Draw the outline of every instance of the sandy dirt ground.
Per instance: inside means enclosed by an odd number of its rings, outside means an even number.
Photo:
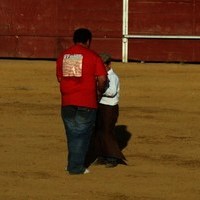
[[[120,105],[120,116],[117,124],[122,138],[127,140],[123,148],[123,152],[127,159],[128,166],[119,165],[115,168],[109,169],[102,166],[90,166],[91,174],[76,176],[70,176],[64,170],[66,163],[66,143],[63,125],[60,116],[60,95],[55,75],[55,61],[5,60],[1,59],[0,64],[0,184],[0,200],[7,200],[200,200],[200,65],[181,64],[113,63],[114,70],[118,73],[121,82]]]

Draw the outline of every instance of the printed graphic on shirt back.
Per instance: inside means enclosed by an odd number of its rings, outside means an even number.
[[[79,54],[65,54],[63,58],[63,76],[66,77],[81,77],[82,75],[82,67],[83,55]]]

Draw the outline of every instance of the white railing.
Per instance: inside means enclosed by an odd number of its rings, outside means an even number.
[[[129,0],[123,0],[123,25],[122,30],[123,28],[122,35],[123,33],[122,40],[122,62],[128,62],[128,39],[200,39],[200,36],[182,35],[129,35],[128,32],[128,22],[129,4]]]

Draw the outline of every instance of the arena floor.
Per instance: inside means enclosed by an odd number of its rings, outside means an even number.
[[[64,170],[66,163],[66,143],[63,125],[60,116],[60,98],[59,87],[55,75],[55,61],[6,60],[0,59],[0,110],[1,114],[0,127],[0,200],[7,200],[200,200],[200,194],[200,73],[200,65],[184,64],[124,63],[113,63],[113,68],[119,75],[121,84],[120,101],[120,115],[117,126],[122,141],[126,140],[122,147],[129,166],[121,165],[111,169],[100,166],[90,166],[90,174],[78,176],[70,176]]]

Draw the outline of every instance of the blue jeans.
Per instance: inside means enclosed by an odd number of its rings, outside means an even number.
[[[61,114],[64,124],[66,133],[68,150],[68,162],[67,169],[69,173],[76,174],[80,174],[84,172],[85,170],[84,161],[85,163],[85,157],[88,150],[91,136],[95,125],[96,117],[96,109],[87,108],[83,107],[71,106],[63,106],[61,109]]]

